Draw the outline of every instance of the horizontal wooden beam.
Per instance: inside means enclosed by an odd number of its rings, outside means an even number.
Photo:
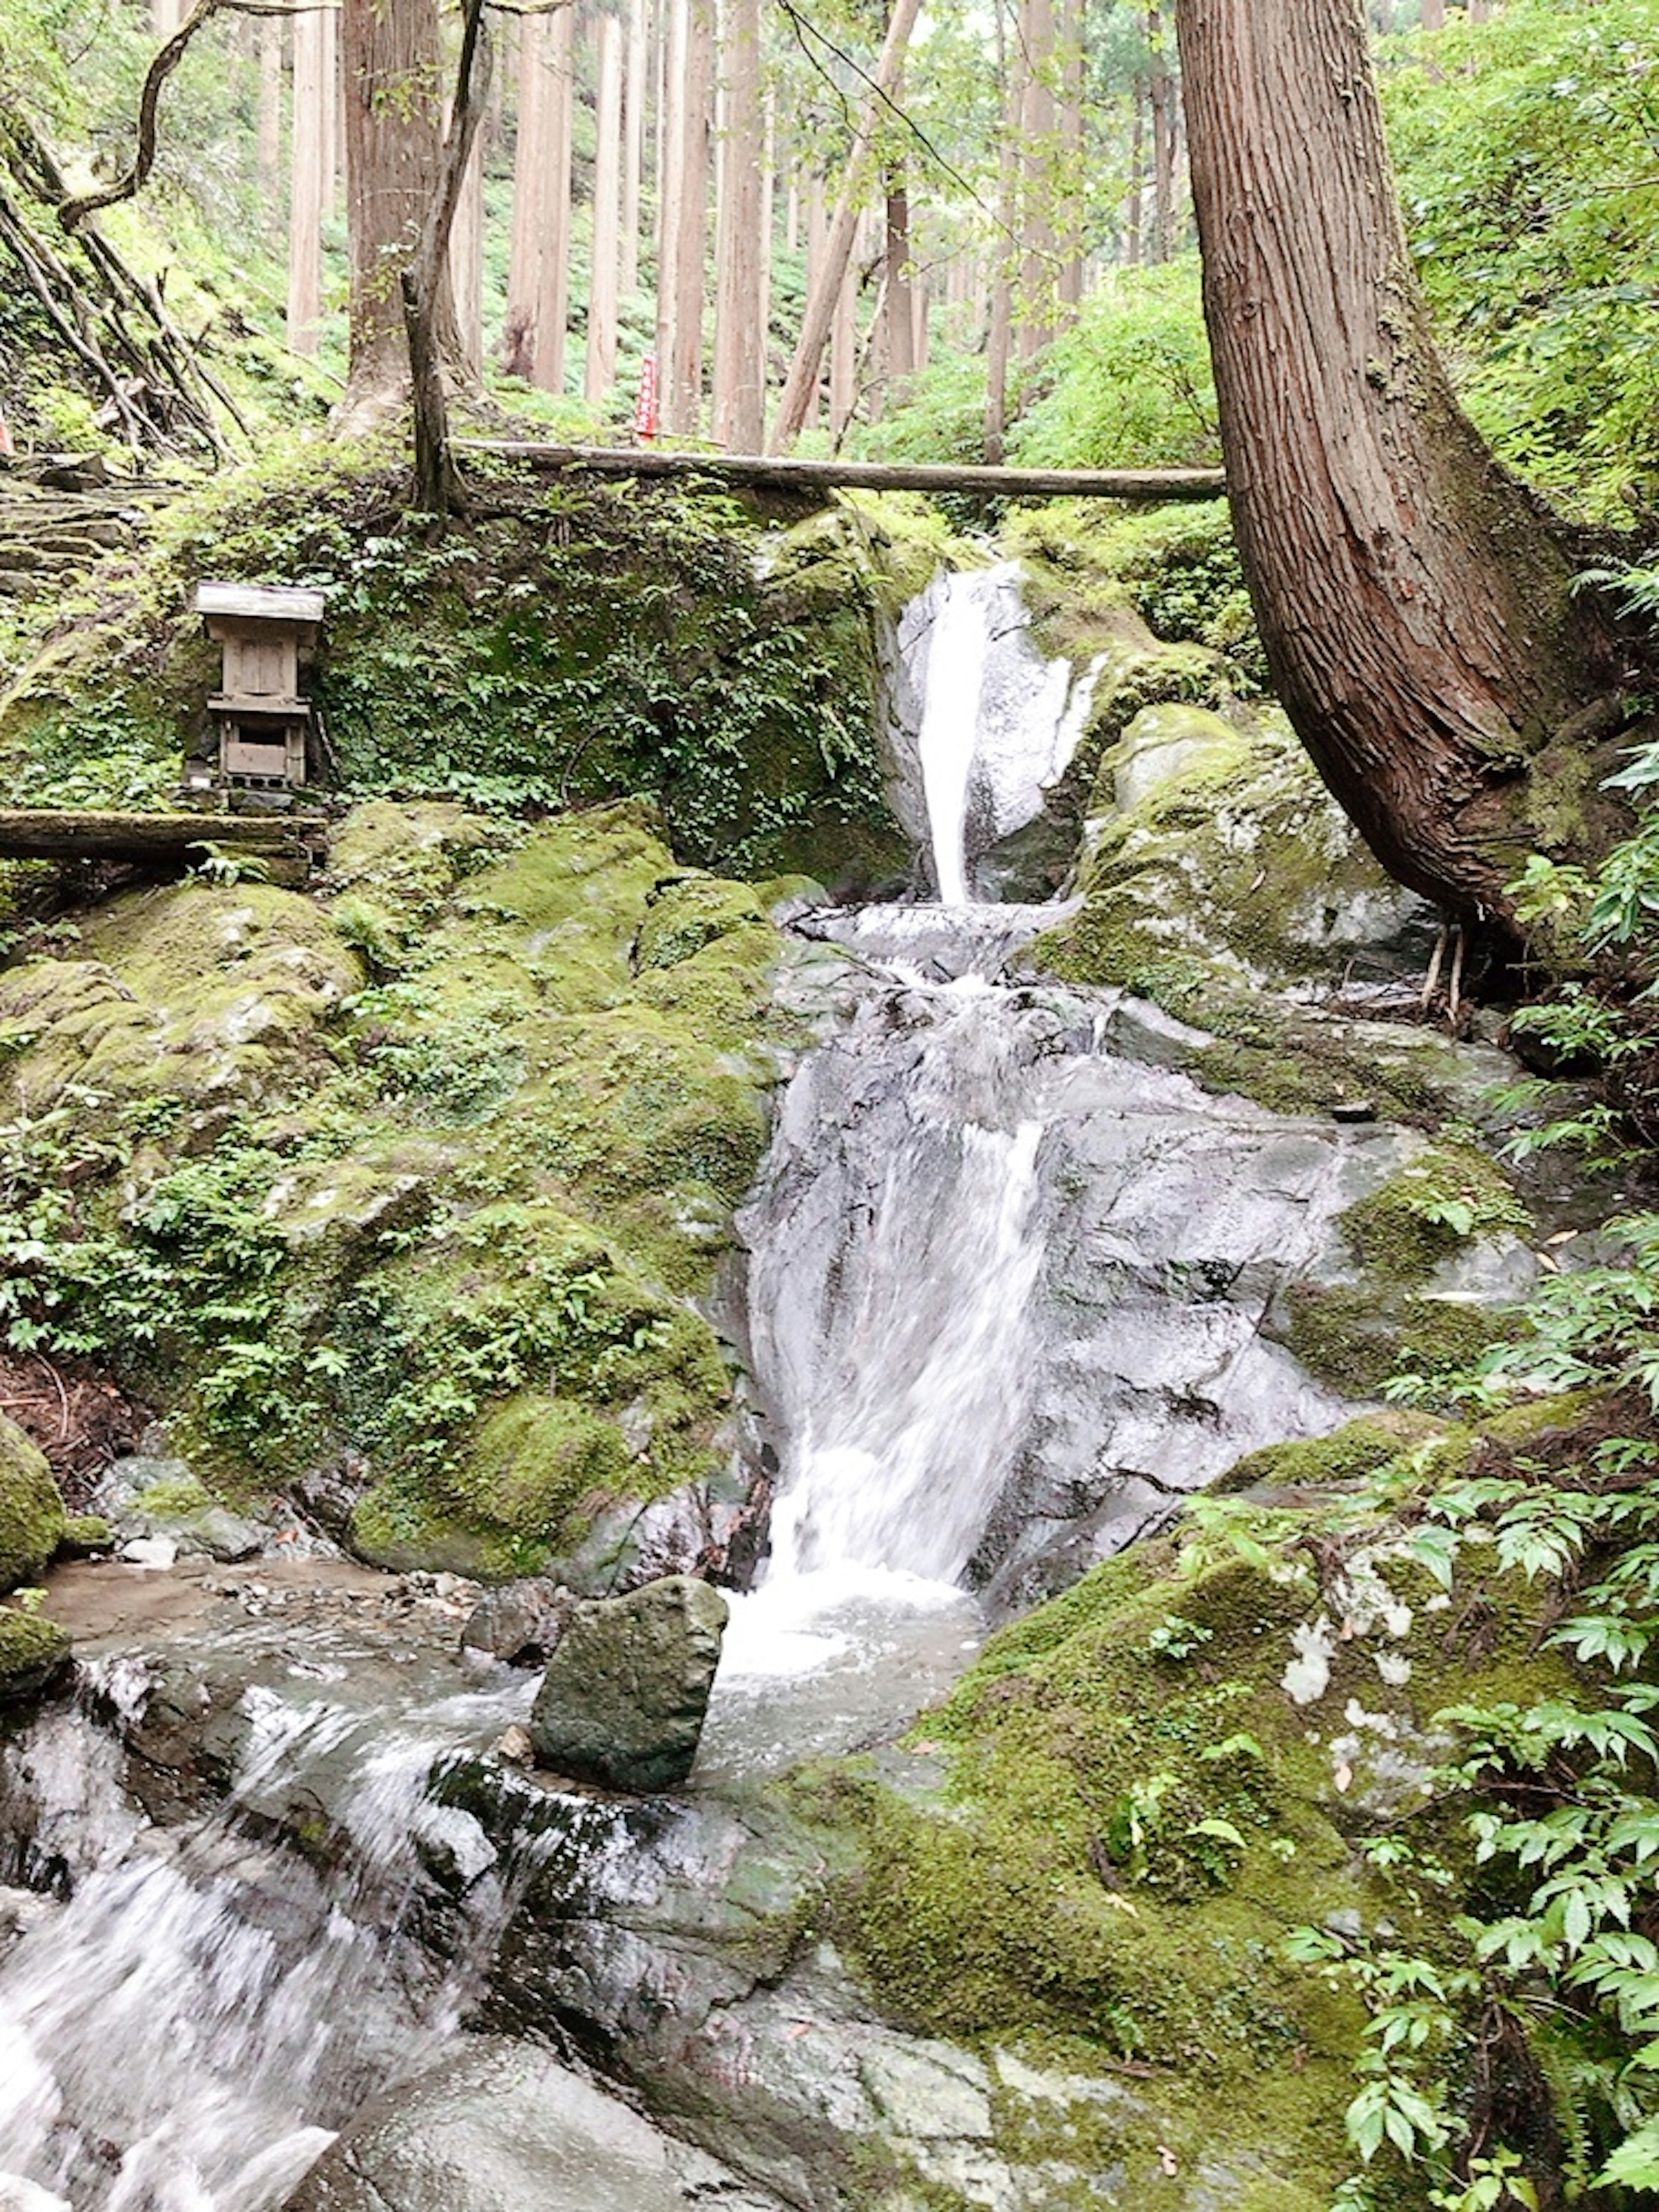
[[[276,815],[151,814],[110,811],[0,808],[0,858],[63,860],[84,858],[188,862],[205,847],[276,859],[297,858],[325,839],[327,824],[319,817]]]
[[[697,479],[714,483],[821,495],[837,489],[969,494],[1014,501],[1067,497],[1106,498],[1139,503],[1201,501],[1224,495],[1224,475],[1219,469],[1044,470],[971,465],[879,463],[568,446],[524,441],[456,439],[455,451],[489,453],[525,462],[535,468],[647,478]]]

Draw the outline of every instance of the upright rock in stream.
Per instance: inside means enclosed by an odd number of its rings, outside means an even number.
[[[729,1608],[720,1593],[702,1581],[679,1574],[652,1583],[623,1597],[585,1603],[575,1611],[547,1667],[532,1714],[530,1729],[538,1763],[575,1778],[641,1794],[674,1788],[685,1781],[693,1765],[720,1651]]]

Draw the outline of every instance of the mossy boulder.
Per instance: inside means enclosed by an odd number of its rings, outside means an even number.
[[[560,1773],[618,1790],[645,1793],[678,1788],[691,1771],[715,1674],[729,1609],[725,1599],[706,1582],[679,1575],[653,1582],[626,1595],[579,1606],[572,1613],[546,1666],[528,1723],[538,1759]]]
[[[708,1290],[768,1138],[768,1097],[791,1031],[769,1003],[780,939],[749,887],[679,865],[648,802],[588,811],[524,829],[441,804],[374,802],[345,818],[319,896],[190,883],[117,896],[81,921],[81,958],[28,962],[0,975],[1,1085],[29,1110],[17,1188],[42,1211],[37,1314],[47,1337],[100,1360],[169,1415],[194,1471],[234,1504],[329,1462],[356,1469],[358,1540],[376,1559],[498,1574],[533,1571],[674,1489],[724,1477],[732,1381],[714,1333],[692,1302]]]
[[[44,1616],[0,1605],[0,1704],[30,1697],[51,1683],[69,1662],[71,1650],[70,1636],[58,1624]]]
[[[1099,763],[1091,803],[1091,830],[1082,872],[1082,908],[1042,942],[1045,964],[1075,981],[1125,985],[1197,1020],[1218,995],[1332,977],[1353,957],[1387,944],[1413,921],[1417,902],[1385,877],[1322,786],[1302,748],[1276,711],[1233,708],[1226,718],[1194,705],[1166,702],[1142,709]]]
[[[1347,2166],[1343,2121],[1368,2017],[1351,1992],[1291,1962],[1284,1939],[1298,1923],[1357,1930],[1383,1922],[1390,1941],[1438,1956],[1479,1870],[1437,1809],[1457,1739],[1445,1707],[1572,1695],[1573,1663],[1543,1641],[1556,1599],[1472,1540],[1449,1565],[1443,1547],[1419,1545],[1422,1502],[1437,1483],[1506,1445],[1486,1433],[1390,1414],[1358,1421],[1332,1437],[1253,1455],[1231,1479],[1256,1495],[1212,1498],[992,1638],[944,1708],[922,1717],[904,1749],[809,1771],[792,1785],[792,1802],[833,1838],[830,1862],[843,1865],[820,1915],[881,2016],[983,2054],[997,2074],[996,2150],[1013,2164],[1080,2149],[1075,2197],[1058,2182],[1045,2203],[1095,2203],[1089,2175],[1178,2206],[1228,2203],[1323,2207]],[[1444,1883],[1390,1885],[1361,1848],[1379,1831],[1416,1843]]]
[[[0,1590],[9,1589],[40,1573],[56,1552],[69,1526],[65,1508],[45,1455],[10,1419],[0,1415]]]

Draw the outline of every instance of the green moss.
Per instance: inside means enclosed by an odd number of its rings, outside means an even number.
[[[1217,1089],[1238,1089],[1282,1111],[1325,1110],[1345,1099],[1369,1098],[1385,1112],[1426,1085],[1403,1048],[1378,1058],[1291,1008],[1263,1003],[1262,988],[1340,981],[1353,947],[1405,898],[1370,858],[1278,714],[1230,708],[1225,714],[1168,701],[1142,708],[1098,759],[1078,910],[1036,941],[1035,955],[1050,971],[1077,982],[1119,986],[1155,1000],[1218,1040],[1195,1060],[1195,1073]]]
[[[1355,1482],[1393,1460],[1403,1451],[1440,1432],[1440,1425],[1425,1416],[1399,1408],[1353,1419],[1324,1437],[1269,1446],[1241,1458],[1212,1487],[1218,1495],[1254,1488],[1295,1490],[1311,1486]]]
[[[756,893],[747,885],[698,875],[663,885],[655,894],[640,928],[635,946],[636,966],[641,970],[672,968],[733,931],[756,926],[764,927],[765,918]],[[775,942],[769,933],[760,941],[769,959]]]
[[[1451,1298],[1380,1297],[1376,1285],[1352,1287],[1303,1281],[1290,1284],[1269,1332],[1277,1335],[1310,1371],[1353,1397],[1372,1396],[1395,1374],[1405,1370],[1430,1377],[1465,1369],[1487,1347],[1514,1338],[1521,1325],[1515,1317]]]
[[[64,1504],[45,1456],[15,1423],[0,1415],[0,1589],[8,1589],[37,1574],[52,1557],[68,1526]]]
[[[70,1657],[70,1638],[60,1626],[40,1613],[27,1613],[0,1606],[0,1701],[32,1693],[52,1678]]]
[[[1442,1263],[1483,1237],[1529,1232],[1532,1218],[1508,1178],[1489,1157],[1471,1146],[1443,1145],[1421,1152],[1380,1188],[1347,1208],[1340,1218],[1344,1238],[1358,1261],[1386,1280],[1398,1285],[1425,1281]]]

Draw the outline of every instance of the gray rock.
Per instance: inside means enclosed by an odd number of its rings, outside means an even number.
[[[252,1558],[264,1550],[268,1533],[256,1522],[222,1506],[211,1497],[184,1460],[147,1454],[113,1461],[94,1496],[94,1507],[122,1540],[171,1540],[181,1553],[204,1554],[229,1564]]]
[[[348,2130],[289,2200],[287,2212],[682,2212],[690,2202],[716,2202],[731,2212],[770,2212],[776,2201],[755,2193],[705,2154],[663,2134],[626,2106],[533,2045],[483,2036],[380,2102]]]
[[[672,1575],[620,1598],[586,1602],[575,1611],[547,1668],[529,1723],[538,1760],[562,1774],[614,1788],[645,1793],[674,1788],[686,1780],[695,1759],[729,1612],[725,1600],[708,1583]]]
[[[514,1665],[528,1666],[545,1663],[560,1641],[580,1601],[573,1593],[550,1577],[530,1577],[501,1585],[485,1593],[467,1620],[461,1632],[461,1647]]]

